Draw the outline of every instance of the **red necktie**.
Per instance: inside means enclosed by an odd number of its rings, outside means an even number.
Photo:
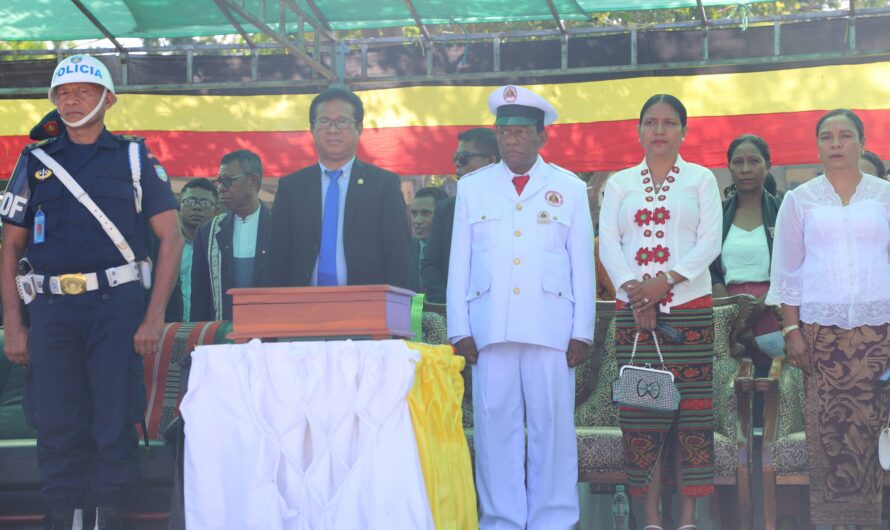
[[[517,192],[517,194],[521,196],[523,190],[530,178],[527,174],[522,176],[514,176],[512,179],[513,184]]]

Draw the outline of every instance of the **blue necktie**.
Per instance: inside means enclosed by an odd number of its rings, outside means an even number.
[[[339,199],[339,185],[338,181],[343,172],[342,170],[324,170],[330,181],[325,196],[321,237],[321,246],[318,260],[317,279],[317,286],[337,286],[337,242]]]

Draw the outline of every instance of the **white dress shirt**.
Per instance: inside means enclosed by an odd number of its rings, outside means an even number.
[[[344,218],[346,199],[352,169],[355,161],[355,156],[352,159],[339,169],[343,171],[338,180],[338,184],[340,188],[339,193],[338,221],[336,251],[337,281],[337,285],[342,286],[347,285],[347,280],[348,276],[343,241]],[[322,212],[324,211],[324,206],[327,189],[330,184],[331,180],[325,172],[331,170],[322,163],[318,162],[321,169],[321,197],[320,197]],[[318,258],[315,263],[310,283],[311,286],[317,286],[318,266]]]
[[[768,282],[770,277],[770,253],[765,231],[761,225],[749,231],[732,224],[723,243],[721,258],[721,263],[724,273],[724,285],[752,282]]]
[[[610,177],[606,184],[599,225],[600,258],[616,289],[616,298],[628,302],[628,295],[620,286],[631,280],[644,280],[672,270],[686,277],[687,281],[676,284],[659,306],[661,310],[670,313],[670,308],[712,293],[708,267],[721,252],[722,224],[722,208],[716,178],[710,170],[696,164],[688,163],[678,156],[674,166],[664,181],[660,191],[656,192],[645,160],[637,166],[623,170]]]
[[[863,176],[848,206],[843,206],[832,185],[823,174],[785,194],[776,223],[770,288],[765,303],[798,306],[801,321],[850,329],[864,325],[880,325],[890,322],[890,188],[890,182],[868,175]]]

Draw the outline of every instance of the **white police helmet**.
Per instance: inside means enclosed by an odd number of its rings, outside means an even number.
[[[49,99],[54,103],[54,92],[56,87],[64,84],[75,83],[89,83],[98,84],[114,94],[115,90],[111,74],[105,65],[93,56],[82,54],[78,54],[66,58],[59,63],[54,71],[48,95]]]
[[[69,122],[62,118],[63,123],[70,127],[81,127],[96,115],[102,107],[107,91],[116,94],[111,74],[105,65],[93,56],[83,54],[67,57],[58,64],[54,71],[48,94],[49,100],[55,104],[55,87],[71,83],[92,83],[103,87],[103,91],[94,109],[80,120],[76,122]]]

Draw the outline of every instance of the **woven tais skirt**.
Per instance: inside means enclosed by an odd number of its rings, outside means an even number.
[[[672,458],[661,458],[664,462],[679,465],[682,494],[686,496],[707,496],[713,494],[714,465],[712,373],[714,352],[712,298],[707,296],[672,308],[669,315],[659,313],[659,321],[668,324],[684,337],[684,343],[677,345],[668,344],[659,333],[658,340],[667,369],[673,373],[681,398],[679,411],[670,413],[662,413],[625,407],[619,408],[619,419],[624,441],[624,458],[631,494],[637,496],[646,495],[653,467],[660,456],[667,457],[674,454],[674,444],[679,444],[679,462],[671,462]],[[631,310],[619,300],[616,304],[616,354],[619,367],[628,364],[632,353],[636,328]],[[651,364],[653,368],[660,368],[660,362],[651,334],[644,332],[640,336],[633,365]],[[674,467],[666,464],[662,471],[662,480],[668,484],[674,483]]]

